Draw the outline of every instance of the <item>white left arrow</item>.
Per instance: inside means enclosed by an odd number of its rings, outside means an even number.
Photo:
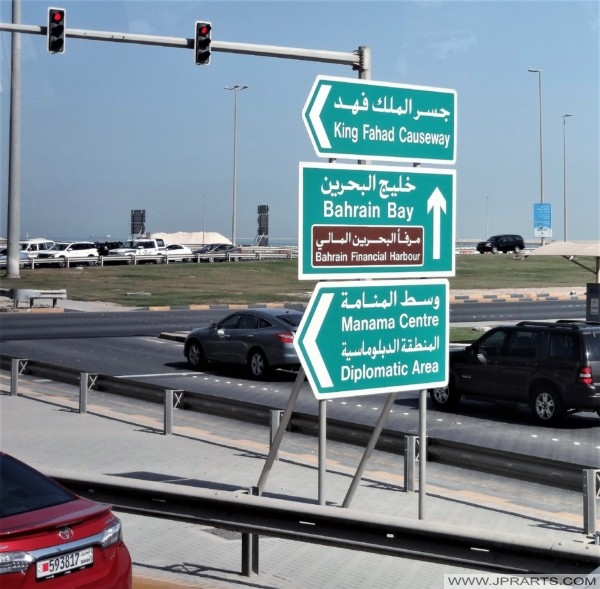
[[[316,376],[322,388],[333,386],[333,382],[317,344],[316,340],[325,319],[326,314],[334,297],[334,293],[325,293],[319,300],[315,311],[308,326],[303,342],[305,346],[307,354],[312,364]]]
[[[317,95],[308,115],[314,129],[317,139],[320,144],[322,149],[330,149],[331,145],[324,127],[321,120],[320,116],[327,98],[332,87],[331,85],[322,85],[319,89]]]
[[[441,227],[440,211],[446,212],[446,200],[437,186],[427,201],[427,212],[429,213],[433,208],[433,253],[432,255],[433,259],[440,259]]]

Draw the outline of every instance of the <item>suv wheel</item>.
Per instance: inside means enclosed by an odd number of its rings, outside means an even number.
[[[515,246],[513,251],[514,251],[515,254],[519,254],[521,250],[522,249],[518,246]]]
[[[450,410],[456,408],[461,398],[450,383],[447,387],[441,387],[430,389],[430,397],[434,407],[439,410]]]
[[[499,251],[497,246],[492,246],[491,250],[492,254],[497,254],[498,252]]]
[[[545,424],[553,424],[558,422],[564,417],[565,413],[561,400],[556,390],[551,385],[542,385],[535,389],[533,394],[532,407],[536,419]]]

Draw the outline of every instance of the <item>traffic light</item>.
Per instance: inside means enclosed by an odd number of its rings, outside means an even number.
[[[207,65],[210,63],[211,51],[211,33],[212,27],[211,23],[196,21],[195,28],[194,49],[195,63],[198,65]]]
[[[48,51],[52,53],[63,53],[65,49],[65,24],[66,12],[64,9],[56,8],[48,8],[48,20],[47,35]]]

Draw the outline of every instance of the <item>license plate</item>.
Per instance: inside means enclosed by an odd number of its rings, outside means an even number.
[[[91,547],[81,550],[63,554],[47,559],[36,562],[36,579],[42,579],[59,575],[90,566],[93,564],[93,548]]]

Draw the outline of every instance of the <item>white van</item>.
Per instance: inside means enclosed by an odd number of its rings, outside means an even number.
[[[55,242],[44,238],[37,238],[33,239],[21,241],[19,243],[20,250],[26,252],[30,258],[37,258],[40,252],[48,250],[54,246]]]

